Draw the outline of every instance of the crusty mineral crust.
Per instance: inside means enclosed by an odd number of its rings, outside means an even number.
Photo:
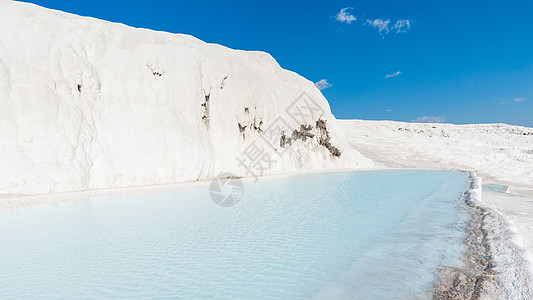
[[[442,269],[439,274],[439,280],[436,284],[432,299],[480,299],[483,292],[483,286],[486,281],[491,281],[492,284],[497,285],[499,284],[494,267],[490,245],[488,241],[489,237],[489,232],[486,228],[486,224],[485,219],[488,214],[487,209],[478,206],[469,200],[465,194],[465,203],[470,211],[471,217],[466,231],[465,244],[467,248],[463,257],[464,263],[464,267],[447,267]]]
[[[470,190],[463,195],[464,207],[471,216],[467,226],[464,240],[466,247],[463,257],[463,265],[459,267],[444,267],[439,271],[438,280],[434,287],[433,294],[433,299],[533,299],[533,291],[531,275],[528,269],[529,264],[525,257],[525,252],[513,241],[515,234],[509,227],[509,223],[499,212],[484,204],[479,197],[481,193],[481,181],[472,174]]]

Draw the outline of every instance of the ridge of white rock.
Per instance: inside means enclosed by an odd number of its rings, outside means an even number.
[[[366,168],[372,165],[371,161],[349,148],[326,100],[313,83],[295,73],[282,69],[268,53],[233,50],[219,45],[205,43],[191,36],[146,30],[47,9],[31,4],[0,0],[0,195],[10,196],[183,182],[209,178],[223,172],[230,172],[240,176],[251,176],[245,165],[256,175],[276,174],[297,170],[335,168]],[[283,131],[273,136],[271,128],[283,123]],[[262,161],[252,165],[252,158],[261,157]],[[261,150],[252,156],[246,155],[251,150]]]
[[[344,130],[352,148],[374,161],[377,167],[396,168],[441,169],[454,169],[474,171],[487,183],[501,184],[510,186],[511,191],[533,196],[533,128],[501,124],[480,124],[462,125],[431,123],[411,123],[387,121],[337,120]]]

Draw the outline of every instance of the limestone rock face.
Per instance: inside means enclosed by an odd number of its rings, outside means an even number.
[[[222,172],[230,172],[239,176],[274,174],[298,170],[338,167],[367,167],[372,163],[348,147],[341,128],[331,113],[327,101],[313,83],[292,72],[282,69],[268,53],[232,50],[219,45],[205,43],[191,36],[140,29],[51,10],[25,3],[0,1],[0,195],[13,195],[60,192],[180,182],[210,178]],[[304,126],[310,130],[306,138],[295,138],[281,147],[280,136],[290,137]],[[256,150],[263,162],[238,162],[246,160],[250,150]]]

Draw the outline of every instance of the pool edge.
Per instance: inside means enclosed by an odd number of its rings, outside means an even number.
[[[432,295],[432,299],[530,299],[533,294],[532,274],[526,251],[515,242],[516,234],[512,229],[511,225],[504,215],[482,202],[482,179],[473,172],[469,172],[470,188],[462,194],[461,201],[471,217],[465,229],[466,233],[464,241],[466,247],[462,259],[464,264],[460,267],[443,267],[438,272],[438,279],[434,286]]]

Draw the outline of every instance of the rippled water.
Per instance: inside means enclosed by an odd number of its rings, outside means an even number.
[[[244,181],[244,198],[234,207],[220,207],[210,199],[207,184],[187,186],[172,190],[91,198],[87,200],[0,212],[0,299],[47,298],[156,298],[165,297],[191,299],[205,298],[218,299],[242,298],[247,299],[374,299],[426,297],[435,279],[435,272],[440,265],[459,265],[465,216],[458,199],[467,187],[467,174],[443,171],[371,171],[302,175],[271,179],[262,179],[256,184]]]

